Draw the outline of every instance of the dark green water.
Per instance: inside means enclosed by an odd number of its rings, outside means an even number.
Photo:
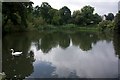
[[[6,78],[117,78],[118,76],[118,54],[116,46],[117,43],[112,34],[99,33],[87,32],[76,32],[72,33],[58,32],[32,32],[30,33],[20,33],[8,34],[3,37],[3,50],[2,48],[3,54],[2,53],[3,61],[3,70],[6,74]],[[12,48],[16,51],[22,51],[23,53],[21,56],[15,57],[12,56],[10,50]],[[35,53],[31,55],[30,56],[29,52],[31,50]]]

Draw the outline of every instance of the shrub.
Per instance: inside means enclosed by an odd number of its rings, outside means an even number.
[[[39,18],[34,18],[33,23],[35,24],[32,24],[36,27],[38,27],[40,25],[45,25],[46,24],[45,20],[41,17],[37,17]]]
[[[105,20],[103,21],[98,24],[99,30],[103,31],[106,30],[113,30],[115,26],[114,21]]]
[[[113,21],[109,21],[109,23],[107,25],[107,29],[112,30],[114,30],[115,26],[115,22]]]

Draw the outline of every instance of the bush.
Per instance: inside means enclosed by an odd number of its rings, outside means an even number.
[[[110,30],[114,30],[115,26],[115,22],[114,21],[110,21],[108,25],[107,24],[107,29]]]
[[[41,25],[45,25],[46,24],[45,20],[41,17],[37,17],[39,18],[34,18],[33,23],[35,24],[32,24],[36,27],[39,27]]]
[[[99,30],[103,31],[106,30],[113,30],[115,26],[115,25],[114,21],[105,20],[103,21],[98,24]]]

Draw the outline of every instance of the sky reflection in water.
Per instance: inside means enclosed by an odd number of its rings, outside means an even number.
[[[117,78],[118,76],[118,57],[115,55],[119,55],[119,46],[118,44],[120,40],[118,35],[115,34],[113,37],[112,34],[105,33],[77,32],[69,33],[65,32],[34,32],[30,33],[25,33],[7,34],[7,35],[3,37],[3,43],[2,52],[3,50],[2,59],[2,64],[3,72],[5,72],[7,78],[23,78],[21,79],[28,78],[65,78],[63,77],[70,78]],[[22,51],[24,55],[17,57],[13,58],[13,57],[10,53],[10,52],[11,47],[12,48],[16,51]],[[32,55],[28,54],[29,50],[33,50],[34,52]]]
[[[105,40],[101,41],[99,41],[95,44],[92,44],[92,49],[87,51],[84,51],[77,46],[72,45],[72,41],[71,40],[70,46],[65,49],[63,49],[58,45],[57,47],[53,48],[46,54],[43,53],[41,49],[39,50],[37,50],[35,44],[33,43],[32,42],[31,46],[30,50],[33,50],[35,54],[34,58],[37,60],[33,63],[34,67],[34,72],[27,78],[40,78],[47,77],[45,78],[56,77],[72,77],[89,78],[117,78],[118,76],[118,59],[114,53],[115,53],[112,41],[108,42]]]

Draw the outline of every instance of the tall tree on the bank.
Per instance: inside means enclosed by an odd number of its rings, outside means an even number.
[[[82,20],[81,22],[82,18],[80,10],[77,10],[73,12],[72,18],[72,22],[75,24],[81,24]]]
[[[52,16],[51,24],[56,25],[60,25],[61,17],[59,13],[59,11],[54,9],[54,11],[50,12],[52,14],[51,18]],[[53,14],[53,12],[54,12],[54,13]]]
[[[84,17],[83,20],[84,25],[88,25],[92,22],[93,16],[94,8],[90,6],[84,6],[81,10],[81,15]]]
[[[99,23],[102,19],[101,20],[101,15],[100,17],[97,13],[93,14],[94,10],[94,8],[90,6],[85,6],[80,10],[82,11],[78,10],[73,12],[72,19],[73,23],[80,25],[80,24],[83,25],[95,24]]]
[[[40,17],[40,7],[38,5],[34,7],[33,14],[35,17]]]
[[[114,14],[112,13],[108,13],[107,17],[106,15],[106,20],[111,20],[111,22],[114,18]]]
[[[70,22],[69,21],[71,18],[71,13],[70,9],[66,6],[62,7],[59,11],[61,18],[61,24],[65,24]]]
[[[49,10],[49,15],[50,19],[49,20],[50,24],[52,24],[53,19],[56,14],[58,11],[57,9],[53,9],[53,8]],[[56,21],[57,21],[57,20],[56,19]]]
[[[96,13],[93,15],[93,23],[96,24],[97,24],[102,21],[102,17],[100,16]]]
[[[120,11],[116,14],[115,19],[115,30],[118,30],[116,31],[120,33]]]
[[[43,18],[43,20],[44,18],[46,22],[49,23],[50,21],[50,16],[49,11],[53,8],[49,5],[50,4],[46,2],[42,2],[40,9],[40,14]]]
[[[2,14],[3,18],[3,24],[2,22],[3,26],[2,24],[3,28],[4,28],[4,27],[7,23],[8,19],[12,20],[10,21],[13,22],[14,25],[18,24],[22,25],[23,28],[27,27],[27,23],[26,21],[27,17],[27,14],[30,10],[31,12],[33,2],[3,2],[2,7],[2,12],[3,16]],[[21,22],[18,22],[18,18],[20,18],[17,16],[20,16],[21,21],[20,19]]]

